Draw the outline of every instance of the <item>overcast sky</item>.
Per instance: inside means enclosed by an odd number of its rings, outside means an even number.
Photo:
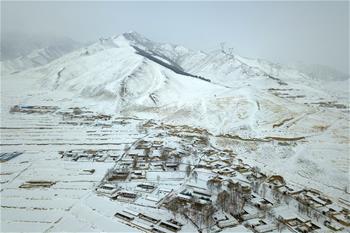
[[[348,1],[338,2],[333,1],[325,2],[184,2],[47,2],[1,2],[1,19],[2,33],[13,32],[21,32],[33,34],[67,36],[78,41],[93,41],[103,36],[109,36],[132,30],[136,31],[155,41],[168,42],[206,51],[217,48],[220,42],[226,41],[228,45],[233,47],[242,56],[263,58],[282,63],[301,61],[312,64],[324,64],[335,68],[349,74],[349,5]]]

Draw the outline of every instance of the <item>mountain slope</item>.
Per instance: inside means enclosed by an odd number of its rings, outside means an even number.
[[[216,143],[224,147],[230,147],[238,154],[243,155],[261,165],[298,181],[305,179],[326,189],[342,190],[347,184],[347,172],[344,168],[344,164],[349,164],[348,158],[349,126],[348,90],[338,91],[345,85],[329,89],[330,83],[324,84],[298,71],[258,59],[249,59],[223,51],[215,51],[207,53],[187,49],[181,46],[153,42],[134,32],[129,32],[118,36],[104,39],[88,46],[65,55],[45,65],[2,77],[2,81],[9,89],[4,96],[7,108],[16,104],[58,105],[62,108],[75,107],[84,107],[104,113],[155,119],[165,123],[190,125],[207,129],[217,138]]]
[[[1,73],[6,74],[15,72],[19,72],[27,69],[44,65],[60,57],[81,47],[81,44],[68,38],[54,38],[30,37],[25,35],[11,34],[7,35],[5,32],[5,35],[2,35],[1,52]]]
[[[41,73],[37,77],[42,75],[41,84],[43,86],[48,87],[52,90],[71,90],[79,96],[111,101],[113,106],[112,111],[121,111],[132,106],[137,107],[141,106],[146,107],[164,106],[173,102],[181,103],[186,102],[190,99],[201,98],[207,94],[221,92],[226,89],[219,85],[213,84],[201,77],[185,72],[178,65],[155,54],[151,54],[141,49],[142,45],[138,47],[131,41],[127,39],[125,35],[121,36],[102,40],[82,50],[77,51],[67,55],[47,65],[28,72]]]

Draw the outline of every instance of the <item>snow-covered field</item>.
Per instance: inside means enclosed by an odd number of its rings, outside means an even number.
[[[6,72],[1,78],[1,153],[19,151],[25,153],[1,164],[1,231],[102,231],[135,231],[135,225],[126,225],[114,217],[115,212],[130,208],[129,204],[113,201],[94,192],[108,170],[116,165],[116,160],[107,159],[102,162],[92,161],[79,162],[61,159],[58,152],[77,149],[111,149],[121,157],[125,153],[125,149],[148,134],[139,128],[150,119],[172,126],[183,125],[208,130],[210,143],[221,150],[229,149],[247,164],[258,167],[267,175],[280,174],[289,183],[302,187],[314,188],[327,195],[332,201],[350,204],[349,159],[349,80],[319,82],[295,70],[256,59],[248,59],[223,51],[216,51],[208,53],[194,51],[180,46],[153,42],[132,31],[119,36],[101,40],[96,43],[63,56],[45,65],[19,72]],[[37,113],[9,112],[14,105],[24,106],[54,106],[58,109],[49,113]],[[25,189],[18,187],[29,180],[46,180],[56,182],[51,188]],[[86,117],[72,119],[63,114],[79,107],[88,113]],[[164,216],[162,222],[172,218],[172,213],[165,209],[151,208],[154,216]],[[186,232],[194,231],[195,227],[186,220],[182,220],[185,224],[180,231]],[[174,177],[174,187],[187,179],[183,176]],[[102,113],[111,116],[110,120],[96,119]],[[139,212],[148,212],[149,208],[143,209],[142,205],[135,205]],[[154,182],[156,178],[150,171],[148,180]],[[83,170],[95,169],[94,174],[86,174]]]

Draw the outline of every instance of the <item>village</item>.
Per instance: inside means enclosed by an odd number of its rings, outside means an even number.
[[[106,196],[118,202],[124,202],[154,208],[165,208],[171,211],[175,217],[165,222],[160,218],[142,213],[138,213],[129,209],[117,212],[115,216],[121,221],[144,231],[157,232],[178,232],[184,224],[176,220],[176,215],[182,215],[196,227],[199,232],[218,232],[225,231],[229,232],[234,229],[261,233],[266,232],[297,232],[306,233],[310,232],[347,231],[350,226],[350,209],[332,202],[329,198],[317,190],[297,187],[287,183],[282,176],[276,175],[267,176],[256,167],[252,167],[242,161],[230,150],[220,150],[210,145],[208,134],[205,130],[159,124],[149,121],[142,126],[152,133],[143,139],[137,141],[127,148],[114,167],[107,172],[101,183],[96,189],[97,194]]]
[[[337,201],[317,190],[290,183],[278,174],[266,174],[258,167],[249,165],[236,153],[230,149],[220,148],[211,143],[213,137],[217,137],[206,130],[183,125],[172,125],[152,120],[98,115],[84,109],[74,108],[63,110],[57,107],[43,106],[15,106],[10,110],[14,117],[21,116],[41,117],[52,113],[57,119],[50,128],[70,127],[71,131],[79,129],[85,131],[76,134],[77,143],[65,142],[56,143],[51,141],[38,143],[37,146],[50,146],[49,157],[41,161],[43,171],[48,171],[46,160],[52,161],[52,166],[74,167],[76,180],[88,196],[87,200],[97,200],[107,206],[105,210],[88,201],[86,205],[91,205],[91,212],[95,214],[97,208],[99,215],[105,215],[108,220],[145,232],[167,233],[172,232],[291,232],[307,233],[312,232],[348,232],[350,228],[350,207],[348,202]],[[26,149],[3,153],[0,157],[5,170],[1,173],[2,181],[1,193],[19,190],[32,191],[64,189],[75,187],[75,183],[69,184],[70,178],[61,171],[62,179],[57,174],[44,176],[26,167],[18,173],[6,172],[6,163],[11,167],[11,162],[25,158]],[[32,146],[34,140],[31,132],[21,145]],[[49,230],[59,230],[60,220],[54,220]],[[5,136],[7,146],[11,148],[12,139]],[[17,208],[22,211],[23,207],[1,206],[5,208]],[[32,177],[41,177],[29,179],[25,176],[26,172]],[[86,142],[82,135],[90,139],[90,144]],[[19,163],[24,166],[28,161],[24,160]],[[14,169],[19,165],[13,163]],[[72,211],[70,206],[66,211]]]

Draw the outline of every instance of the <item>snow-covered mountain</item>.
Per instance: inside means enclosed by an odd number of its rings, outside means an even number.
[[[9,92],[4,102],[9,106],[19,104],[58,105],[62,107],[83,106],[96,111],[117,115],[138,116],[144,118],[157,119],[170,124],[185,124],[205,128],[216,135],[229,135],[245,142],[251,140],[250,150],[242,151],[240,146],[232,148],[269,167],[273,171],[300,177],[340,189],[347,185],[345,177],[347,173],[349,131],[348,80],[344,80],[344,85],[332,85],[332,82],[320,82],[297,70],[257,59],[249,59],[227,51],[220,50],[209,52],[195,51],[181,46],[154,42],[133,31],[115,37],[103,38],[90,45],[67,54],[46,64],[20,72],[2,76],[2,83],[15,93]],[[259,144],[255,141],[267,138],[275,140],[275,144]],[[288,146],[278,146],[282,142],[287,142]],[[292,140],[303,139],[297,143]],[[19,92],[23,97],[18,97]]]
[[[1,73],[4,74],[22,71],[31,68],[44,65],[60,57],[81,47],[82,44],[73,40],[68,38],[50,37],[29,36],[21,34],[3,33],[1,37]]]
[[[326,90],[328,87],[301,72],[262,60],[245,58],[225,51],[214,51],[207,53],[200,51],[193,51],[182,46],[153,42],[134,31],[117,36],[108,38],[102,38],[97,42],[68,54],[43,66],[24,72],[18,76],[36,77],[42,87],[48,88],[52,91],[66,90],[78,96],[108,102],[108,107],[103,111],[122,112],[145,110],[149,108],[161,108],[174,109],[192,107],[199,103],[202,106],[212,102],[214,106],[222,98],[230,98],[240,96],[240,98],[248,99],[256,105],[257,99],[272,98],[273,102],[285,105],[302,104],[303,108],[308,104],[326,99],[330,101],[340,101],[334,93],[346,95],[346,90],[340,91]],[[51,52],[44,49],[42,55]],[[213,114],[202,114],[207,117]]]
[[[160,119],[173,123],[184,123],[207,128],[216,133],[233,133],[248,137],[284,136],[295,137],[311,135],[319,132],[316,124],[326,124],[320,117],[320,112],[342,118],[348,107],[347,88],[335,86],[335,90],[328,88],[332,85],[319,82],[298,71],[262,60],[245,58],[225,51],[215,51],[207,53],[188,49],[182,46],[153,42],[135,32],[129,32],[115,37],[103,38],[87,47],[77,50],[51,62],[48,64],[10,76],[26,78],[35,77],[41,90],[46,90],[48,96],[61,96],[63,91],[72,95],[71,99],[85,106],[108,113],[140,116]],[[292,118],[287,125],[283,123],[279,128],[273,126]]]
[[[346,74],[339,71],[328,66],[315,64],[309,65],[311,64],[299,63],[301,62],[291,65],[292,68],[299,70],[315,80],[326,81],[345,81],[349,79],[350,77]]]

